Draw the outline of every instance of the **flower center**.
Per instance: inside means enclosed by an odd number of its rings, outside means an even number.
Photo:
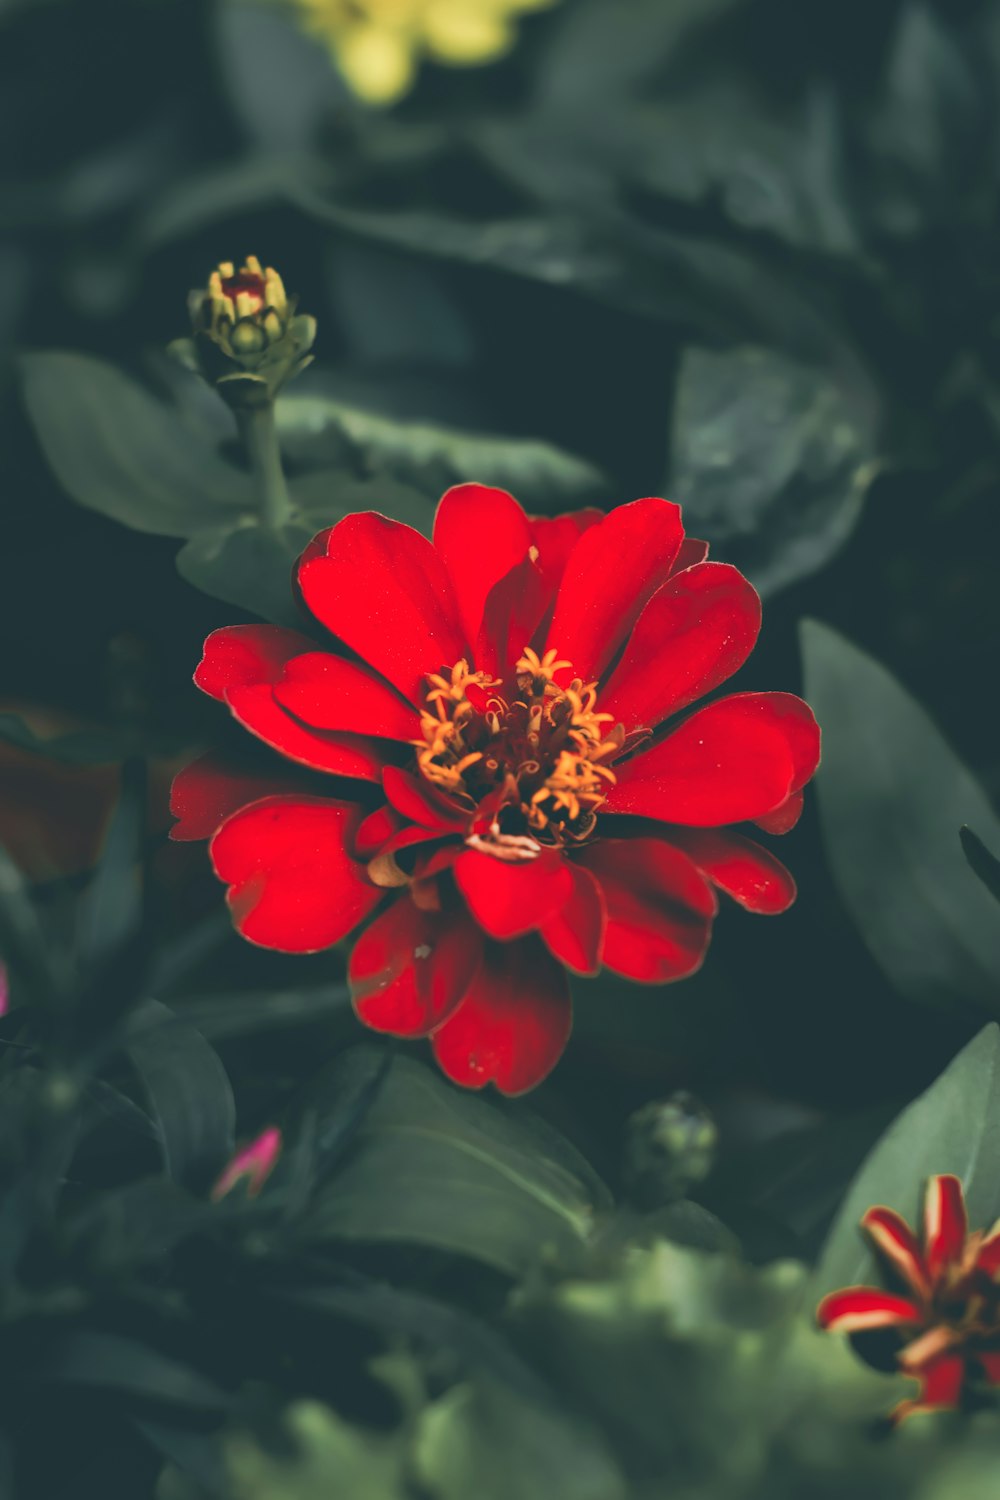
[[[541,658],[527,648],[514,668],[517,694],[510,702],[500,694],[501,680],[473,670],[463,658],[446,675],[429,674],[426,706],[421,718],[422,739],[415,741],[419,769],[428,780],[450,796],[469,802],[480,814],[473,824],[473,839],[501,859],[520,860],[538,853],[540,845],[584,841],[594,831],[596,812],[616,778],[608,763],[621,751],[625,736],[621,724],[607,730],[614,716],[596,711],[596,685],[574,678],[566,688],[556,685],[555,675],[573,668],[552,649]]]
[[[221,279],[221,291],[239,314],[245,315],[259,310],[265,304],[267,291],[264,277],[249,271],[243,270],[230,277]]]

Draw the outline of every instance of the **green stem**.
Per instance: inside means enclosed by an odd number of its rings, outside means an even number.
[[[275,425],[273,404],[269,402],[263,406],[237,411],[237,422],[258,488],[260,503],[260,515],[263,526],[275,531],[285,525],[291,517],[292,506],[282,465]]]

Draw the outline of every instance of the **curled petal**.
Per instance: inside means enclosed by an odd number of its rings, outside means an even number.
[[[869,1209],[862,1218],[861,1225],[885,1260],[918,1298],[925,1299],[930,1295],[931,1285],[927,1263],[913,1232],[902,1218],[891,1209],[877,1206]]]
[[[391,805],[401,816],[426,828],[449,832],[464,827],[469,817],[455,803],[439,792],[423,778],[393,766],[385,768],[383,775],[383,788]]]
[[[641,726],[654,727],[720,685],[743,665],[753,648],[760,630],[761,608],[757,592],[735,567],[718,563],[705,563],[678,573],[656,591],[639,617],[620,660],[600,694],[600,707],[631,731]]]
[[[299,565],[297,576],[304,602],[315,618],[413,703],[423,704],[427,675],[455,665],[468,652],[451,582],[442,558],[428,540],[413,529],[374,512],[348,515],[326,534],[325,554],[313,555]]]
[[[1000,1270],[1000,1229],[996,1225],[980,1246],[976,1262],[977,1267],[988,1275],[995,1276]]]
[[[191,841],[210,838],[224,821],[241,807],[269,796],[293,792],[299,779],[294,772],[262,774],[235,767],[221,755],[211,752],[189,764],[176,775],[171,788],[170,811],[178,820],[168,835],[173,841]]]
[[[899,1403],[890,1416],[895,1424],[921,1411],[948,1409],[953,1409],[959,1405],[965,1380],[966,1369],[965,1360],[961,1354],[950,1353],[943,1356],[934,1364],[922,1371],[920,1377],[920,1389],[917,1398]]]
[[[716,886],[747,909],[757,914],[774,915],[785,911],[795,902],[797,891],[794,879],[782,863],[761,846],[731,830],[677,828],[670,831],[670,842],[685,851],[705,876]]]
[[[519,503],[506,491],[473,483],[456,485],[446,492],[439,503],[434,522],[433,544],[450,574],[465,639],[473,647],[478,639],[487,598],[495,585],[512,569],[527,560],[532,540],[528,518]]]
[[[830,1294],[822,1299],[817,1310],[818,1324],[825,1330],[850,1334],[880,1328],[921,1323],[923,1316],[921,1308],[910,1299],[868,1287],[854,1286]]]
[[[928,1180],[924,1202],[924,1251],[930,1276],[934,1278],[944,1267],[961,1258],[968,1232],[968,1225],[961,1179],[951,1174],[934,1175]]]
[[[570,553],[556,599],[548,641],[584,681],[597,678],[614,657],[650,597],[669,576],[684,536],[679,507],[659,498],[644,498],[619,507],[582,534]]]
[[[362,814],[356,806],[323,798],[280,796],[267,798],[237,812],[222,825],[211,842],[210,853],[217,876],[229,885],[227,899],[236,927],[249,941],[284,952],[303,953],[323,950],[346,936],[376,905],[384,894],[369,882],[350,852]]]
[[[217,629],[205,641],[202,659],[194,675],[195,684],[212,697],[222,701],[230,689],[262,683],[272,683],[280,678],[288,661],[295,656],[314,650],[314,642],[298,631],[271,625],[246,625]]]
[[[419,908],[404,894],[377,917],[356,942],[351,956],[349,978],[354,1006],[360,1019],[375,1030],[408,1037],[426,1036],[449,1017],[470,987],[482,961],[482,937],[463,912],[428,911]]]
[[[571,1004],[565,972],[536,939],[528,938],[516,943],[486,946],[483,965],[459,1007],[432,1036],[433,1051],[445,1075],[466,1088],[480,1088],[492,1081],[503,1095],[519,1095],[536,1086],[552,1069],[563,1052],[572,1027]]]
[[[764,816],[753,820],[762,831],[778,836],[788,833],[797,825],[804,807],[804,795],[800,789],[793,792],[780,806]]]

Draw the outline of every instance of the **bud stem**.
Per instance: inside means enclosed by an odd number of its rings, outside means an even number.
[[[292,507],[282,464],[275,426],[273,403],[269,401],[257,407],[236,409],[236,419],[258,488],[261,520],[264,526],[271,530],[278,530],[291,519]]]

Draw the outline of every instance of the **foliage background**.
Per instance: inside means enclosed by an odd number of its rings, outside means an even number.
[[[855,1212],[877,1198],[913,1211],[922,1174],[952,1169],[981,1182],[980,1222],[1000,1212],[1000,1115],[990,1018],[1000,1017],[1000,915],[965,864],[957,829],[968,822],[994,852],[1000,447],[1000,6],[987,0],[873,0],[862,8],[772,0],[571,0],[524,19],[512,55],[485,70],[423,69],[414,93],[389,112],[352,99],[321,50],[264,0],[8,0],[0,6],[0,548],[3,926],[16,1010],[4,1024],[4,1205],[6,1485],[57,1500],[85,1476],[107,1497],[382,1495],[702,1495],[977,1494],[997,1472],[990,1413],[876,1443],[865,1426],[892,1402],[893,1384],[806,1331],[816,1284],[775,1260],[814,1261],[860,1161],[898,1110],[930,1086],[916,1130],[851,1190],[836,1245],[852,1247]],[[453,477],[501,482],[538,510],[663,493],[766,593],[765,633],[743,685],[807,690],[826,731],[826,766],[801,826],[784,845],[802,894],[779,924],[724,911],[704,973],[662,994],[604,980],[581,986],[570,1053],[531,1104],[507,1109],[454,1095],[418,1061],[361,1045],[342,993],[342,954],[289,963],[231,939],[204,859],[162,847],[168,771],[222,731],[189,679],[207,631],[269,609],[286,562],[234,555],[224,493],[243,482],[228,419],[163,363],[162,348],[185,330],[185,296],[218,260],[249,252],[276,266],[320,324],[316,363],[290,394],[284,442],[308,529],[372,504],[418,519]],[[628,1118],[677,1089],[694,1090],[719,1124],[719,1159],[691,1205],[637,1203],[624,1169]],[[231,1142],[275,1118],[293,1145],[271,1201],[206,1210],[204,1193]],[[123,377],[48,357],[56,350],[103,360]],[[149,1047],[160,1001],[184,1017]],[[135,895],[137,839],[147,868],[143,903]]]

